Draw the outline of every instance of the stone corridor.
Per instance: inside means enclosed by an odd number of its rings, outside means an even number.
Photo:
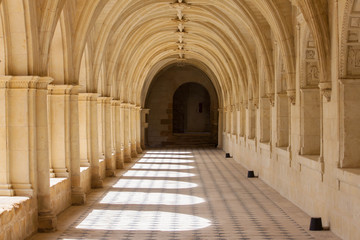
[[[107,178],[104,182],[104,188],[94,190],[88,195],[87,203],[83,206],[72,206],[60,215],[58,219],[58,231],[53,233],[40,233],[33,236],[32,240],[52,239],[149,239],[283,239],[338,239],[335,235],[328,231],[314,232],[308,230],[310,217],[294,205],[282,197],[258,178],[250,179],[246,178],[246,170],[238,163],[231,158],[226,158],[223,151],[215,149],[168,149],[164,150],[148,150],[134,162],[127,165],[125,170],[118,170],[116,178]]]

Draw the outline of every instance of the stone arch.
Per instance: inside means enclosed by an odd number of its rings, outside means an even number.
[[[5,0],[2,2],[3,26],[6,26],[4,30],[6,39],[6,47],[7,57],[6,61],[7,67],[6,75],[16,75],[20,76],[31,75],[37,75],[39,68],[39,53],[34,49],[38,49],[39,44],[38,39],[38,35],[36,9],[36,1],[26,0],[25,1],[19,0]]]
[[[190,82],[199,84],[205,88],[209,94],[211,103],[210,106],[210,116],[211,132],[209,141],[214,144],[217,142],[218,126],[218,97],[215,88],[206,74],[195,66],[187,65],[180,67],[175,64],[172,64],[158,72],[149,88],[145,103],[145,108],[150,109],[149,121],[148,138],[150,146],[163,146],[175,141],[172,130],[173,118],[172,114],[173,98],[174,94],[178,88],[182,85]]]
[[[338,167],[343,168],[360,168],[360,151],[359,147],[360,131],[358,124],[360,120],[357,109],[360,102],[360,98],[359,94],[360,90],[360,82],[358,79],[360,76],[360,0],[347,0],[344,6],[341,6],[340,14],[342,14],[341,33],[339,45],[340,50],[339,63],[339,121],[339,138],[340,142]]]
[[[3,11],[3,7],[0,0],[0,75],[6,75],[7,71],[7,61],[8,57],[7,56],[6,41],[5,30],[6,26],[3,19],[4,15]]]
[[[302,49],[299,56],[300,62],[300,73],[299,71],[300,79],[300,123],[300,155],[315,155],[320,156],[321,146],[321,105],[320,92],[319,88],[320,78],[319,64],[317,47],[312,33],[306,22],[302,20],[300,27],[300,49]]]

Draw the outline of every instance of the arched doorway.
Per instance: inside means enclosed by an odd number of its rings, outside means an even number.
[[[173,99],[173,133],[210,133],[211,129],[210,112],[210,97],[208,91],[200,84],[191,82],[181,85],[175,92]]]
[[[219,105],[217,92],[212,82],[204,71],[192,65],[179,66],[175,64],[162,69],[154,78],[148,90],[144,108],[149,110],[147,126],[146,146],[155,147],[202,146],[200,147],[215,146],[218,140],[218,111]]]

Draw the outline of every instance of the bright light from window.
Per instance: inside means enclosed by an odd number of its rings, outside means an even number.
[[[164,231],[186,231],[199,229],[207,227],[211,225],[211,221],[207,219],[190,215],[177,213],[157,211],[142,211],[120,210],[94,210],[75,228],[79,229],[100,230],[141,230]]]
[[[127,172],[123,174],[123,176],[128,177],[156,177],[160,178],[164,177],[169,178],[179,178],[192,177],[196,176],[196,175],[192,173],[188,173],[172,171],[150,171],[132,170],[128,170]]]
[[[194,163],[194,161],[192,160],[174,159],[168,159],[170,158],[163,159],[151,158],[147,158],[145,159],[141,159],[137,162],[142,163]]]
[[[166,189],[179,189],[194,188],[198,186],[197,184],[189,182],[176,181],[168,180],[152,180],[132,179],[121,179],[112,187],[116,188],[144,188],[149,189],[147,188],[155,189],[153,188]]]
[[[173,170],[180,170],[191,169],[195,168],[193,166],[183,165],[165,164],[136,164],[131,168],[134,169],[149,169],[164,170],[168,170],[166,169]]]
[[[157,205],[189,205],[203,203],[205,199],[198,197],[181,194],[165,193],[157,193],[135,192],[119,192],[110,191],[106,195],[99,203],[106,204],[134,204]]]

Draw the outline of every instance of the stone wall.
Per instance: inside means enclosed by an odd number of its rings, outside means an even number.
[[[0,239],[22,240],[30,236],[37,231],[37,211],[36,202],[30,198],[24,197],[0,197]]]
[[[88,193],[91,189],[91,175],[90,168],[86,167],[81,167],[80,181],[81,187],[85,193]]]
[[[59,214],[67,208],[71,206],[71,184],[70,179],[66,178],[51,178],[50,181],[50,199],[54,214],[57,215]]]

